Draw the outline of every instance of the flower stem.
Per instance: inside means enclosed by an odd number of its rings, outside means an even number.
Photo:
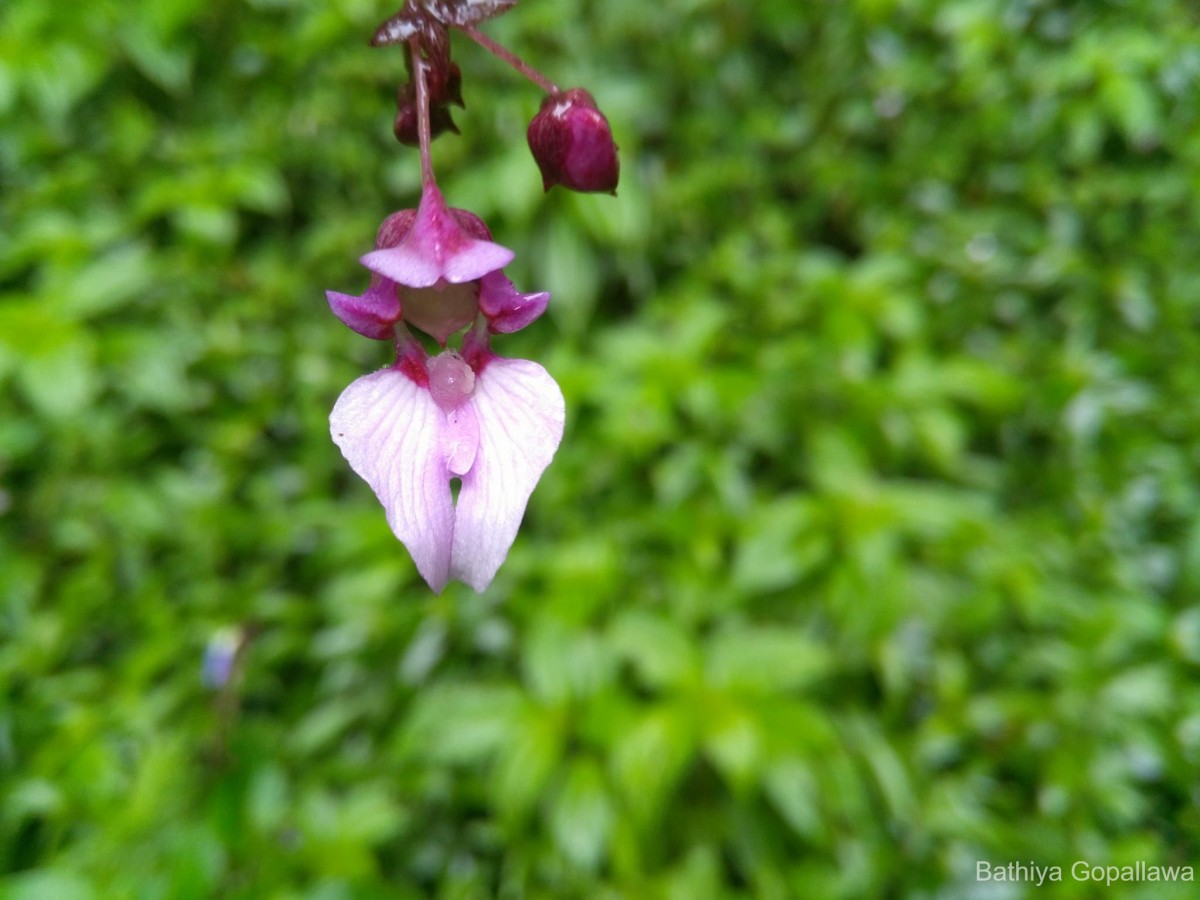
[[[536,84],[549,94],[557,94],[561,91],[556,84],[510,51],[487,36],[471,25],[460,25],[460,30],[474,41],[500,59],[506,62],[531,81]]]
[[[414,37],[409,40],[409,50],[411,57],[413,78],[416,90],[418,138],[421,162],[422,188],[434,187],[436,183],[431,160],[431,134],[430,111],[427,78],[427,65],[421,55],[419,38]]]

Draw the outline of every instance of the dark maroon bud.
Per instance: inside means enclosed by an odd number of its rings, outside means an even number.
[[[461,133],[452,118],[448,106],[444,104],[432,105],[430,110],[431,126],[431,137],[434,138],[447,131],[457,134]]]
[[[597,107],[590,93],[580,87],[547,96],[529,126],[527,135],[530,148],[543,176],[544,189],[548,191],[555,183],[580,192],[605,192],[615,194],[619,176],[619,162],[609,123]]]
[[[441,52],[423,57],[427,87],[431,104],[444,104],[453,103],[465,108],[462,96],[462,73],[457,64],[451,61],[449,54],[449,47],[447,43]],[[413,81],[412,57],[406,54],[405,62],[410,82]]]
[[[414,86],[409,83],[402,86],[398,92],[397,103],[398,112],[394,124],[394,133],[398,141],[407,146],[419,147],[417,106]],[[447,131],[458,134],[459,130],[455,124],[445,103],[431,103],[430,116],[431,140]]]
[[[429,91],[432,104],[454,104],[465,109],[465,104],[462,97],[462,72],[456,63],[450,62],[445,69],[431,68],[429,72]]]

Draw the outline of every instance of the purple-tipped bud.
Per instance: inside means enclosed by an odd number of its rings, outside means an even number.
[[[615,193],[619,176],[619,162],[609,123],[598,109],[592,96],[582,88],[572,89],[547,96],[529,126],[527,135],[530,149],[541,171],[545,190],[557,184],[576,191]]]

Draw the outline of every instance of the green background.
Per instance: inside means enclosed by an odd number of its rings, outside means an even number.
[[[1194,885],[977,885],[976,863],[1200,864],[1200,404],[1200,19],[1187,0],[527,1],[484,28],[563,84],[588,86],[612,122],[623,157],[619,198],[543,193],[523,133],[542,96],[503,64],[456,36],[467,107],[433,153],[446,198],[481,215],[518,258],[508,271],[520,288],[554,292],[548,316],[495,349],[544,363],[567,395],[567,432],[496,583],[481,596],[458,584],[433,597],[328,436],[327,412],[349,381],[388,362],[388,347],[356,336],[330,315],[322,292],[366,287],[358,262],[384,215],[417,201],[418,155],[390,137],[402,53],[366,45],[392,7],[376,0],[93,0],[85,4],[5,0],[0,18],[0,896],[22,900],[109,898],[735,898],[1192,897]],[[218,694],[199,678],[205,644],[224,626],[251,629],[238,679]]]

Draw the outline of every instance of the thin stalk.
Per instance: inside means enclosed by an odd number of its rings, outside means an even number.
[[[423,189],[436,186],[431,157],[431,133],[430,110],[427,80],[427,65],[421,55],[419,39],[414,37],[409,40],[409,51],[411,56],[413,77],[416,89],[419,151],[420,151],[422,183]]]
[[[507,63],[531,81],[536,84],[549,94],[556,94],[561,93],[559,87],[549,79],[506,48],[491,39],[471,25],[458,26],[463,33],[497,57]]]

